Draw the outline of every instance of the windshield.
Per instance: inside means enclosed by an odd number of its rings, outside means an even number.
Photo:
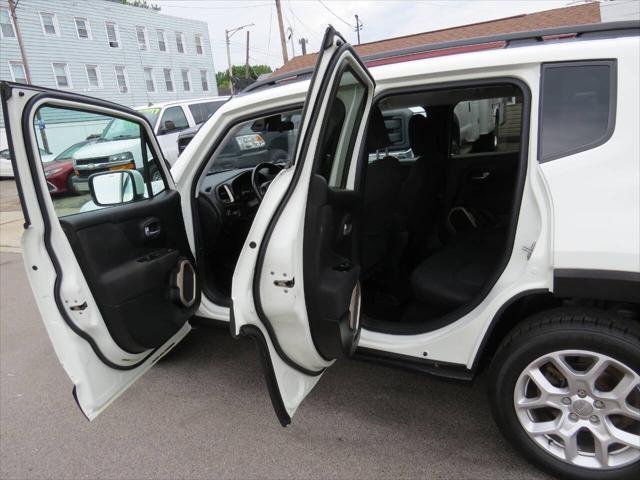
[[[147,119],[150,123],[152,127],[155,127],[156,122],[160,113],[161,108],[144,108],[142,109],[138,109],[137,111],[143,114]]]
[[[261,163],[286,163],[292,159],[299,129],[301,117],[301,110],[293,110],[279,114],[255,119],[239,124],[230,131],[211,159],[209,173],[215,173],[234,169],[251,168]]]
[[[140,129],[139,125],[133,122],[122,119],[113,118],[105,128],[101,136],[101,139],[106,140],[113,140],[134,138],[138,138],[140,135]]]
[[[73,145],[62,152],[57,156],[56,155],[55,160],[68,160],[72,159],[72,155],[78,150],[91,142],[86,141],[84,142],[80,142]]]

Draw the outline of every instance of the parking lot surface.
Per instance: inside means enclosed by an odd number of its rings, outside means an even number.
[[[0,478],[338,478],[528,479],[547,478],[528,464],[506,443],[491,419],[483,382],[470,386],[446,382],[422,375],[356,361],[339,361],[326,374],[301,407],[290,426],[282,429],[273,413],[254,346],[249,340],[233,340],[225,329],[197,329],[184,342],[91,424],[82,416],[71,395],[72,385],[54,355],[27,282],[20,253],[0,253]],[[2,210],[4,230],[14,223],[17,236],[22,223],[14,188],[3,180]]]

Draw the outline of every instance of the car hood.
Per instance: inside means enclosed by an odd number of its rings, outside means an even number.
[[[127,139],[107,141],[100,141],[83,147],[76,151],[72,156],[73,160],[96,158],[104,157],[115,154],[126,152],[132,152],[136,150],[140,150],[140,138],[134,138],[132,139]]]
[[[68,159],[64,159],[66,160],[54,160],[43,165],[44,172],[49,171],[58,168],[62,167],[63,168],[72,168],[72,161]]]

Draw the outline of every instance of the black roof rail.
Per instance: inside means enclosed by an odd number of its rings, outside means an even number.
[[[558,27],[529,31],[517,32],[436,43],[430,43],[402,49],[386,51],[361,57],[364,62],[428,52],[459,47],[498,42],[505,42],[505,48],[531,45],[537,43],[542,42],[549,38],[567,36],[572,35],[566,40],[577,39],[613,38],[623,36],[640,35],[640,20],[626,21],[598,23]],[[272,87],[282,83],[293,81],[300,81],[311,76],[315,66],[291,71],[253,83],[239,93],[246,94],[267,87]]]

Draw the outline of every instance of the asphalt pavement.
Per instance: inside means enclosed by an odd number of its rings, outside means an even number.
[[[190,478],[342,478],[525,479],[544,478],[535,468],[527,464],[502,437],[490,417],[484,385],[464,386],[421,375],[358,361],[340,361],[327,372],[286,429],[280,426],[272,410],[255,349],[250,340],[233,340],[225,329],[197,329],[179,347],[91,423],[84,418],[71,396],[72,386],[54,354],[33,299],[19,253],[1,253],[0,262],[0,478]]]

